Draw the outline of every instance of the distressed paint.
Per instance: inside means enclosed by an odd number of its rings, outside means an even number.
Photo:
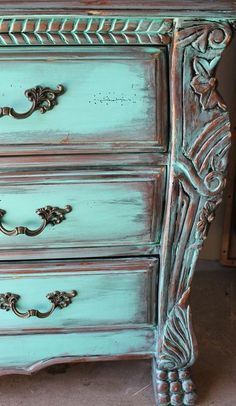
[[[230,142],[230,129],[228,113],[222,99],[217,90],[217,83],[215,77],[215,69],[224,49],[230,43],[232,28],[228,22],[204,21],[193,21],[178,19],[173,37],[171,75],[171,99],[174,107],[171,112],[172,116],[172,143],[170,180],[160,259],[159,318],[159,338],[157,348],[157,358],[153,365],[154,386],[158,405],[195,404],[196,396],[188,368],[194,363],[197,356],[197,344],[193,329],[189,302],[190,288],[197,259],[210,225],[214,218],[216,209],[222,199]],[[176,390],[172,391],[174,385]]]
[[[144,306],[143,296],[155,305],[157,299],[158,325],[136,324],[132,314],[133,323],[109,330],[109,326],[84,326],[66,331],[58,326],[48,334],[43,334],[43,329],[29,329],[27,333],[14,329],[9,336],[10,324],[0,337],[4,351],[0,351],[1,373],[19,372],[29,373],[49,364],[72,360],[104,359],[131,356],[153,356],[153,376],[157,406],[194,405],[196,398],[189,370],[197,355],[197,347],[192,325],[189,303],[190,287],[196,261],[224,188],[228,148],[230,144],[229,121],[224,104],[217,91],[215,69],[223,50],[230,41],[232,20],[236,19],[235,6],[230,2],[217,1],[209,5],[186,1],[164,4],[149,2],[130,2],[115,0],[110,11],[111,1],[103,4],[86,0],[81,2],[35,2],[34,7],[27,2],[4,2],[11,12],[2,16],[0,35],[2,62],[6,67],[11,59],[18,67],[23,59],[30,75],[34,66],[41,67],[38,57],[44,48],[40,45],[50,45],[51,63],[55,65],[54,45],[65,45],[63,63],[74,56],[69,45],[80,45],[76,50],[83,51],[83,45],[89,46],[88,71],[97,63],[103,52],[102,67],[114,65],[116,70],[126,67],[125,78],[127,82],[131,71],[133,77],[146,74],[155,60],[157,68],[156,82],[152,79],[152,86],[145,95],[149,95],[148,109],[143,108],[147,100],[140,104],[140,121],[138,126],[138,113],[126,108],[128,114],[111,125],[115,115],[101,125],[101,143],[98,134],[98,124],[89,121],[84,128],[83,140],[64,138],[64,144],[58,145],[57,134],[52,131],[46,145],[33,143],[27,128],[28,145],[23,144],[13,131],[5,132],[6,140],[0,151],[3,157],[0,181],[1,192],[5,190],[6,199],[25,197],[27,217],[35,197],[40,200],[39,190],[50,191],[64,201],[68,196],[77,197],[76,190],[88,183],[90,187],[81,194],[97,205],[100,199],[102,209],[107,201],[118,210],[106,209],[106,214],[112,213],[112,221],[99,223],[99,228],[88,230],[88,242],[83,251],[68,233],[60,249],[48,236],[37,249],[26,245],[20,251],[11,243],[1,251],[1,259],[40,258],[42,262],[0,263],[0,274],[15,285],[21,281],[39,279],[47,272],[45,259],[57,257],[71,259],[56,265],[62,281],[66,281],[66,266],[70,264],[72,272],[76,272],[76,281],[81,276],[71,258],[77,256],[110,256],[112,272],[108,265],[106,273],[117,277],[113,291],[118,288],[120,272],[114,272],[118,255],[160,255],[160,274],[158,295],[154,277],[148,294],[142,294],[140,306]],[[156,176],[160,158],[158,151],[167,166],[168,181],[165,189]],[[138,156],[125,158],[129,152],[152,152],[149,167],[141,168]],[[166,86],[164,57],[168,54],[170,65],[169,86]],[[130,45],[122,49],[117,47],[117,59],[109,57],[112,45]],[[157,101],[156,132],[149,130],[154,128],[152,99]],[[132,286],[134,296],[142,284],[140,280]],[[88,264],[97,273],[99,265],[96,260]],[[72,222],[70,228],[74,235],[81,236]],[[121,159],[114,154],[114,161],[105,153],[120,153]],[[20,212],[16,212],[9,222],[18,220]],[[168,18],[176,14],[193,18]],[[170,107],[165,101],[170,87]],[[163,200],[165,196],[165,215],[162,223]],[[142,162],[149,160],[150,154],[143,154]],[[170,118],[169,132],[166,119],[168,109]],[[93,101],[100,104],[103,99],[96,96]],[[91,161],[96,169],[91,178]],[[106,125],[114,126],[114,131],[108,132]],[[6,144],[9,135],[12,134],[12,144]],[[145,276],[146,265],[138,275]],[[65,69],[70,69],[75,62],[69,62]],[[166,47],[162,54],[156,46]],[[116,87],[120,82],[111,75]],[[60,102],[55,111],[59,118]],[[87,137],[97,137],[89,144]],[[88,247],[95,241],[96,250]],[[96,158],[83,155],[97,153]],[[134,126],[127,124],[132,116]],[[127,274],[135,276],[135,268]],[[44,177],[40,167],[45,164]],[[152,67],[151,78],[156,75]],[[93,226],[97,225],[97,212]],[[145,44],[149,47],[132,47]],[[90,57],[95,54],[95,64]],[[205,15],[211,19],[198,18]],[[47,158],[50,153],[58,155]],[[66,158],[59,156],[63,153],[67,154]],[[122,258],[124,268],[127,260]],[[128,244],[125,236],[131,237]],[[92,132],[95,124],[97,133]],[[104,200],[107,192],[110,198]],[[94,287],[98,289],[97,279]],[[22,350],[18,351],[19,342]],[[122,212],[121,200],[124,204]],[[83,329],[91,328],[90,332]]]
[[[6,52],[0,52],[0,68],[1,72],[0,81],[0,105],[12,107],[18,112],[23,112],[29,109],[30,103],[24,95],[25,90],[39,85],[54,88],[61,83],[66,90],[58,99],[57,105],[49,112],[42,115],[38,110],[26,119],[18,120],[6,116],[1,118],[0,144],[17,145],[23,149],[29,145],[60,145],[87,143],[91,147],[92,143],[101,144],[116,142],[123,143],[142,142],[145,149],[145,143],[154,143],[160,148],[165,148],[166,142],[166,134],[165,101],[166,95],[164,83],[166,79],[164,71],[164,52],[155,48],[150,47],[132,48],[132,53],[128,47],[121,48],[101,47],[98,52],[93,48],[82,47],[80,51],[69,48],[55,49],[50,52],[50,48],[31,49],[22,48],[18,53]]]
[[[1,267],[0,278],[0,293],[10,292],[21,296],[17,304],[17,309],[22,312],[33,308],[43,312],[48,311],[51,305],[46,296],[49,292],[77,290],[77,295],[69,306],[63,310],[56,309],[50,317],[43,319],[32,318],[26,319],[19,318],[12,312],[0,310],[1,328],[1,334],[19,334],[42,331],[46,334],[51,330],[60,329],[66,332],[75,329],[109,329],[113,327],[129,326],[135,325],[137,329],[141,324],[154,324],[154,311],[151,293],[157,278],[157,260],[133,260],[113,262],[102,261],[88,264],[78,262],[67,268],[66,264],[62,265],[60,271],[60,264],[45,263],[45,273],[30,270],[26,274],[24,269],[11,271],[6,265]]]
[[[35,213],[36,209],[48,205],[62,207],[68,205],[72,206],[72,211],[66,215],[66,219],[62,223],[55,226],[48,225],[37,237],[28,237],[23,235],[10,237],[0,233],[0,240],[1,248],[5,253],[2,259],[6,259],[6,250],[10,250],[14,247],[14,255],[16,259],[28,256],[23,250],[34,250],[34,258],[41,258],[41,250],[48,251],[48,258],[51,258],[49,249],[91,248],[89,256],[96,256],[96,247],[107,247],[108,251],[111,246],[153,244],[159,241],[162,216],[163,196],[161,192],[164,188],[164,168],[139,170],[115,171],[83,171],[41,172],[37,171],[28,173],[10,172],[2,176],[0,180],[1,194],[1,209],[7,210],[2,220],[5,227],[11,229],[22,225],[32,229],[38,228],[42,221]],[[58,249],[57,258],[61,255]]]
[[[28,19],[24,17],[3,17],[0,21],[0,46],[29,45],[27,46],[42,45],[115,45],[151,44],[160,45],[169,43],[172,26],[172,20],[168,19],[150,18],[125,18],[121,17],[117,18],[108,18],[76,16],[46,16],[35,16]]]
[[[9,173],[9,170],[13,169],[18,171],[44,168],[44,170],[55,169],[66,168],[75,169],[88,167],[91,168],[101,169],[102,166],[112,169],[120,169],[125,167],[129,168],[150,167],[148,168],[165,167],[169,160],[168,154],[154,153],[134,153],[136,154],[125,153],[101,154],[103,153],[89,154],[83,154],[85,153],[76,154],[74,149],[70,149],[71,155],[68,156],[65,152],[63,155],[48,155],[48,150],[44,150],[44,155],[34,156],[38,153],[34,150],[34,155],[32,150],[30,156],[24,156],[23,160],[21,156],[14,156],[14,163],[6,156],[1,156],[1,169],[4,170],[4,174]],[[0,152],[3,152],[3,147]]]
[[[128,330],[100,332],[90,332],[59,334],[43,334],[12,336],[1,336],[0,339],[5,351],[0,351],[0,361],[2,368],[10,369],[15,373],[24,369],[32,372],[35,369],[40,368],[40,365],[47,364],[51,360],[60,358],[63,364],[63,358],[71,357],[71,360],[75,361],[87,356],[94,357],[104,357],[137,354],[135,355],[152,354],[154,347],[154,341],[155,333],[153,328],[148,328],[142,328],[138,330]]]

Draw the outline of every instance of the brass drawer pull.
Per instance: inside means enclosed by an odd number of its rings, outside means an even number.
[[[1,224],[1,220],[6,213],[5,210],[0,209],[0,231],[8,236],[14,236],[22,234],[32,237],[39,235],[45,228],[49,224],[55,225],[61,223],[65,218],[65,214],[72,211],[72,206],[68,205],[63,208],[48,206],[43,207],[45,208],[40,208],[35,211],[43,220],[41,226],[35,230],[31,230],[24,226],[17,226],[12,230],[8,230]]]
[[[56,91],[48,87],[37,86],[34,88],[28,89],[25,91],[25,95],[32,104],[31,108],[27,112],[23,113],[17,113],[14,108],[8,107],[0,107],[0,117],[7,116],[12,117],[16,119],[24,119],[30,116],[34,111],[39,110],[42,114],[52,109],[57,103],[57,96],[61,95],[64,91],[64,88],[62,84],[58,85]]]
[[[8,292],[0,295],[0,309],[8,311],[12,310],[18,317],[26,319],[32,317],[42,318],[46,318],[50,316],[54,311],[57,307],[62,309],[68,306],[72,303],[72,298],[74,298],[78,293],[74,290],[68,292],[58,291],[53,292],[46,295],[47,299],[52,303],[51,309],[47,312],[43,313],[35,309],[31,309],[24,313],[17,310],[16,305],[21,296]]]

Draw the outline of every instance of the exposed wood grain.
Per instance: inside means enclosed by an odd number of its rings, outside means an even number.
[[[50,259],[54,260],[59,258],[64,259],[86,258],[90,258],[94,256],[98,258],[102,258],[106,257],[109,258],[130,256],[149,255],[159,255],[160,251],[160,244],[156,243],[149,244],[135,245],[116,245],[105,247],[97,247],[92,249],[94,254],[91,255],[91,247],[81,247],[77,248],[69,247],[66,250],[62,248],[50,248]],[[37,249],[31,248],[29,249],[25,248],[19,251],[11,247],[11,249],[7,250],[2,250],[1,255],[1,260],[4,261],[19,260],[19,256],[23,260],[32,260],[40,257],[41,260],[49,260],[49,252],[47,248],[43,249],[44,248]]]
[[[92,145],[85,141],[78,144],[71,143],[69,144],[66,143],[50,145],[50,144],[45,145],[40,143],[38,144],[6,144],[1,146],[0,153],[0,157],[9,156],[24,156],[28,155],[33,156],[40,155],[38,156],[47,155],[59,155],[66,154],[69,161],[71,156],[82,153],[83,154],[106,154],[117,153],[121,154],[134,153],[156,153],[157,159],[158,157],[165,162],[168,160],[168,156],[162,155],[158,155],[166,149],[162,145],[158,145],[155,141],[148,141],[144,142],[140,141],[120,142],[94,142]],[[128,159],[132,160],[132,156]]]
[[[88,154],[82,153],[77,150],[77,154],[74,149],[72,154],[66,154],[62,155],[62,151],[57,155],[53,149],[53,155],[49,155],[48,147],[43,149],[44,154],[37,155],[15,156],[8,157],[5,153],[1,158],[1,169],[6,174],[8,170],[22,171],[40,169],[44,168],[44,170],[48,169],[63,170],[74,170],[80,168],[99,168],[103,167],[107,170],[129,167],[139,168],[140,167],[156,167],[165,166],[168,164],[169,158],[167,154],[155,153],[125,153],[123,150],[123,153],[100,153]]]
[[[54,272],[62,273],[74,271],[79,268],[82,273],[100,271],[102,272],[111,270],[120,272],[126,268],[130,272],[140,269],[152,269],[153,265],[159,261],[154,257],[135,257],[137,258],[108,259],[98,259],[88,260],[90,259],[61,261],[62,260],[46,261],[32,261],[0,262],[0,275],[5,274],[6,266],[9,274],[15,273],[20,275],[25,274],[30,274],[32,273],[39,274],[47,272],[50,274]]]

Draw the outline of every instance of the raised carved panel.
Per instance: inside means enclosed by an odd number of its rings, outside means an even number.
[[[228,114],[224,103],[217,90],[217,81],[215,77],[215,70],[225,47],[229,44],[231,36],[231,28],[228,23],[208,22],[209,21],[198,24],[189,22],[182,22],[177,30],[176,37],[176,45],[179,49],[184,59],[183,68],[183,117],[182,144],[179,145],[179,151],[187,159],[181,160],[187,167],[191,178],[196,176],[201,179],[197,182],[200,193],[206,195],[220,193],[225,184],[224,179],[224,173],[226,168],[227,156],[230,145],[230,127]]]

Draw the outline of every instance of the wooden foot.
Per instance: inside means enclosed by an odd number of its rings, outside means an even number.
[[[154,387],[156,398],[157,406],[191,406],[196,404],[197,396],[195,392],[195,387],[190,375],[190,370],[188,369],[168,371],[161,370],[156,367],[156,363],[154,361],[154,369],[153,373]]]

